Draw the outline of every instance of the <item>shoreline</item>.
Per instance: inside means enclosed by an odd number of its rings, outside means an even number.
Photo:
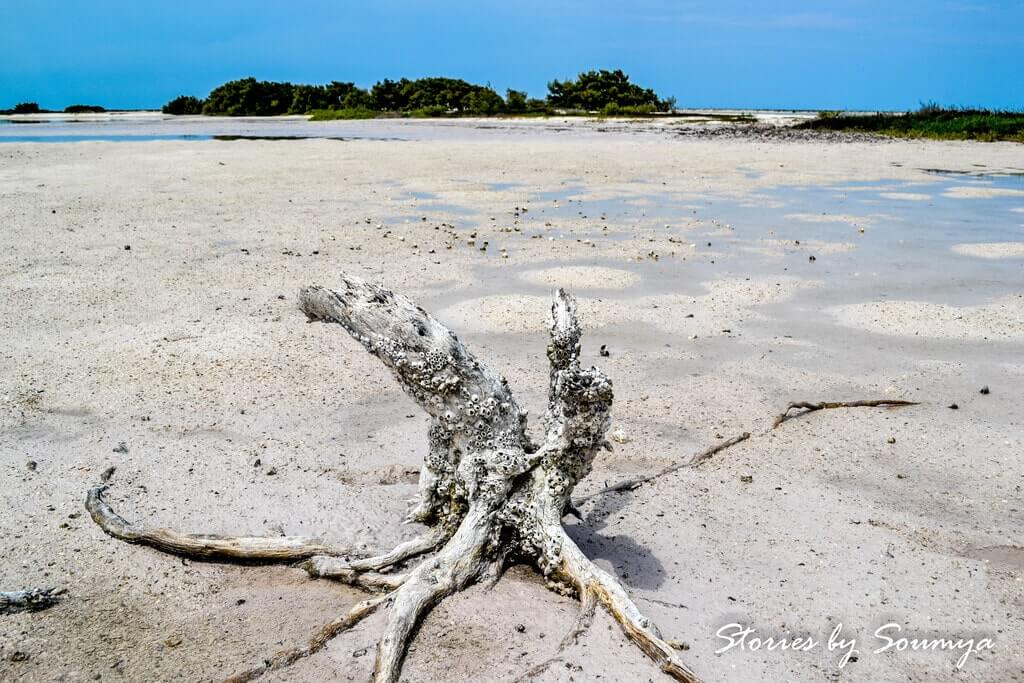
[[[3,586],[64,585],[65,602],[37,615],[12,615],[0,640],[0,679],[75,680],[115,671],[126,680],[221,678],[258,664],[267,653],[298,645],[365,595],[287,567],[250,567],[185,561],[107,538],[82,510],[85,493],[111,465],[117,467],[108,499],[127,518],[201,533],[314,534],[358,548],[389,548],[417,531],[401,524],[425,448],[427,424],[379,364],[339,331],[308,324],[295,306],[297,288],[351,272],[413,297],[506,378],[534,417],[546,406],[543,322],[553,285],[566,285],[581,300],[584,363],[599,365],[613,380],[615,450],[601,455],[577,492],[582,498],[616,481],[673,465],[737,432],[757,435],[708,462],[637,489],[589,499],[568,532],[599,565],[618,576],[666,637],[687,642],[686,662],[709,681],[816,680],[839,672],[836,652],[716,652],[723,624],[756,624],[766,632],[866,633],[895,620],[913,634],[993,637],[994,649],[956,669],[957,652],[907,652],[849,661],[841,672],[852,679],[1006,680],[1019,671],[1024,619],[1015,609],[1024,562],[1015,473],[1024,470],[1024,429],[1015,388],[1024,384],[1020,283],[1024,188],[1013,174],[1021,156],[1016,143],[901,141],[884,144],[693,139],[599,122],[507,125],[497,129],[416,120],[391,127],[420,132],[413,140],[181,142],[0,145],[0,212],[9,241],[1,256],[0,467],[9,550],[0,561]],[[532,571],[513,568],[491,593],[474,586],[428,615],[404,666],[409,680],[512,680],[551,657],[576,618],[578,604],[548,591]],[[562,654],[577,681],[660,679],[662,674],[600,613],[593,629]],[[367,679],[379,624],[372,620],[284,673],[289,680]],[[906,398],[922,404],[897,410],[824,410],[762,433],[788,401]],[[537,680],[561,680],[560,667]]]
[[[382,118],[359,120],[311,121],[305,115],[268,117],[173,116],[152,112],[144,114],[21,115],[7,118],[6,125],[0,125],[0,144],[99,141],[119,142],[134,141],[284,140],[323,139],[337,141],[360,139],[396,140],[487,139],[502,136],[529,136],[564,134],[572,136],[612,136],[631,135],[638,139],[654,138],[664,140],[739,141],[749,143],[838,143],[893,144],[923,142],[926,138],[900,137],[854,131],[803,129],[795,127],[802,119],[780,117],[770,112],[761,112],[756,123],[737,123],[712,119],[668,118],[664,119],[569,116],[536,117]],[[934,140],[938,142],[1010,145],[1019,150],[1019,141]],[[1007,169],[1007,173],[1024,173],[1024,164],[1016,162]]]

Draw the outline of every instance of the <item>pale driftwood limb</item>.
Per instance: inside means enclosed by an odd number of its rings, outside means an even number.
[[[350,584],[353,576],[361,573],[381,571],[392,567],[400,563],[433,550],[446,541],[450,535],[445,528],[434,528],[424,535],[400,544],[385,554],[361,559],[349,560],[334,556],[313,556],[300,565],[312,577],[338,579]]]
[[[683,683],[700,683],[699,677],[680,660],[673,649],[662,637],[656,626],[637,608],[620,582],[592,562],[568,535],[561,523],[562,502],[559,495],[549,488],[537,496],[537,540],[542,546],[542,555],[548,562],[544,572],[551,579],[574,589],[585,602],[589,593],[593,593],[597,600],[620,625],[625,635],[655,662],[664,673]]]
[[[105,501],[102,495],[108,485],[100,485],[89,490],[86,502],[86,508],[94,521],[107,534],[125,542],[150,546],[164,552],[195,559],[274,562],[287,562],[305,559],[315,555],[346,555],[352,551],[348,548],[326,544],[317,539],[302,537],[238,537],[207,534],[188,534],[165,528],[155,528],[129,522],[115,512]]]
[[[225,679],[225,683],[247,683],[258,678],[266,673],[284,668],[323,649],[334,637],[352,628],[374,612],[383,603],[389,599],[391,595],[383,595],[359,602],[342,618],[325,625],[309,642],[306,647],[281,651],[266,661],[260,666]]]
[[[506,559],[502,554],[498,559],[492,560],[486,568],[481,573],[479,582],[484,592],[489,592],[496,586],[503,576],[506,566]]]
[[[397,683],[409,640],[422,616],[439,601],[478,579],[487,568],[485,552],[491,531],[490,511],[477,507],[471,507],[456,533],[437,556],[428,559],[412,570],[404,584],[392,594],[393,600],[384,634],[378,645],[373,677],[374,683]]]
[[[604,488],[598,491],[576,500],[574,504],[579,505],[588,500],[613,492],[631,490],[635,489],[648,482],[671,473],[687,468],[695,467],[722,451],[746,440],[751,436],[748,431],[719,443],[694,455],[687,461],[670,466],[650,475],[629,479]]]
[[[561,652],[566,648],[576,643],[579,637],[587,631],[592,625],[598,603],[597,592],[585,586],[579,596],[580,604],[579,612],[573,626],[570,630],[563,638],[557,651]]]
[[[824,409],[829,409],[859,407],[877,407],[918,405],[918,402],[902,400],[862,400],[846,402],[822,402],[818,403],[802,402],[793,402],[788,405],[785,410],[773,419],[772,429],[776,428],[786,421],[800,415]],[[806,411],[797,415],[789,415],[790,411],[804,409]]]
[[[0,591],[0,615],[39,611],[49,608],[61,601],[66,593],[64,588],[35,588],[26,590],[10,591]]]
[[[404,573],[382,573],[370,571],[359,572],[352,569],[344,563],[337,565],[325,563],[330,559],[321,555],[306,561],[301,566],[314,578],[321,578],[335,581],[373,592],[390,592],[400,587],[409,576]]]
[[[590,471],[594,455],[605,442],[612,401],[612,384],[599,369],[580,367],[580,328],[573,299],[561,289],[555,294],[550,319],[551,338],[546,352],[551,364],[544,444],[535,447],[525,436],[525,416],[516,405],[504,379],[478,362],[447,329],[406,298],[350,277],[342,277],[343,289],[306,288],[300,293],[300,305],[310,319],[337,323],[391,369],[402,386],[433,418],[430,433],[430,451],[421,477],[420,500],[411,517],[441,529],[455,530],[438,553],[411,570],[392,594],[388,622],[378,647],[374,673],[376,683],[397,682],[407,645],[420,619],[437,602],[471,582],[498,575],[505,556],[532,558],[553,583],[574,579],[563,569],[561,517],[576,483]],[[581,631],[598,597],[623,626],[624,631],[670,674],[684,681],[696,680],[639,614],[618,581],[594,568],[581,595],[585,601]],[[556,544],[550,541],[549,523],[561,532]]]
[[[563,531],[562,548],[563,563],[561,571],[583,591],[593,592],[597,599],[620,625],[627,636],[658,665],[661,670],[676,680],[686,683],[699,683],[699,677],[679,660],[671,646],[663,640],[656,626],[640,612],[617,579],[593,564]]]
[[[482,478],[499,471],[504,482],[530,467],[525,451],[525,414],[520,411],[504,378],[476,359],[454,334],[408,298],[351,276],[341,275],[341,288],[333,290],[315,286],[301,289],[298,304],[309,320],[337,323],[390,369],[402,388],[430,415],[429,452],[420,476],[419,502],[408,515],[412,520],[453,530],[459,525]]]
[[[612,384],[606,375],[595,366],[584,370],[579,363],[581,329],[577,318],[575,300],[560,288],[555,294],[550,317],[550,340],[546,350],[550,363],[548,407],[544,420],[546,429],[545,447],[547,454],[542,458],[549,472],[559,468],[572,480],[571,487],[590,472],[595,452],[606,443],[604,437],[610,423],[610,411],[613,399]]]

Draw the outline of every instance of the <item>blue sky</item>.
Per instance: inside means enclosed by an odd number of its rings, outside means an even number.
[[[127,108],[156,108],[179,93],[201,96],[223,81],[244,77],[314,83],[345,79],[367,86],[384,77],[446,75],[543,96],[550,78],[566,78],[589,68],[624,68],[635,81],[677,98],[682,107],[731,107],[905,109],[927,99],[943,103],[1024,109],[1024,0],[846,0],[807,2],[596,0],[489,2],[452,0],[356,2],[313,0],[291,3],[256,0],[0,0],[0,109],[21,101],[34,101],[53,109],[80,102]]]

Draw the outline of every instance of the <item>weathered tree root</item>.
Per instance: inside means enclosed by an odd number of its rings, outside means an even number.
[[[31,612],[40,611],[53,606],[62,600],[67,591],[62,588],[33,588],[33,589],[4,592],[0,591],[0,615],[4,615],[30,611]]]
[[[90,488],[85,505],[95,523],[110,536],[129,543],[147,545],[168,553],[198,559],[211,560],[285,562],[301,560],[318,555],[345,555],[352,552],[347,548],[325,544],[318,540],[304,537],[237,537],[208,534],[187,534],[165,528],[151,528],[129,522],[115,512],[104,500],[102,496],[108,485],[104,484]]]
[[[434,528],[429,533],[398,545],[390,551],[382,555],[354,560],[348,560],[329,555],[317,555],[302,563],[301,567],[313,578],[327,578],[339,580],[347,583],[355,577],[368,573],[387,569],[414,557],[430,552],[448,540],[450,535],[445,529]]]
[[[388,607],[386,627],[377,647],[373,678],[376,683],[395,683],[399,678],[406,649],[420,620],[437,602],[475,582],[496,582],[509,562],[528,562],[539,568],[555,591],[576,595],[581,601],[580,615],[559,651],[587,630],[597,606],[602,605],[634,643],[675,680],[695,683],[699,678],[680,661],[652,623],[636,607],[619,581],[589,560],[561,526],[575,485],[590,472],[595,454],[605,443],[613,396],[611,381],[597,368],[584,369],[579,362],[581,332],[573,299],[561,289],[555,293],[550,319],[548,408],[544,419],[544,442],[535,445],[526,435],[526,415],[518,408],[505,379],[477,360],[451,332],[409,299],[352,277],[343,276],[340,290],[310,287],[300,291],[300,307],[310,320],[338,324],[388,367],[404,389],[430,416],[429,449],[421,474],[417,502],[406,519],[427,525],[427,533],[375,558],[351,559],[349,550],[302,537],[278,538],[229,537],[189,534],[128,523],[102,500],[103,485],[90,489],[85,505],[98,525],[110,536],[175,554],[206,559],[273,561],[305,560],[301,566],[313,577],[333,579],[383,593],[356,605],[345,616],[324,626],[304,647],[283,651],[230,681],[248,681],[318,652],[331,638],[351,628],[380,607]],[[651,476],[624,482],[592,495],[631,488],[684,467],[694,466],[750,436],[744,433]],[[869,405],[907,405],[900,401],[864,401],[845,404],[791,404],[773,426],[785,420],[789,410]],[[419,564],[398,570],[415,559]]]
[[[797,416],[824,409],[829,409],[859,407],[879,407],[919,405],[913,401],[885,399],[887,400],[863,400],[847,402],[822,402],[818,403],[800,402],[791,402],[784,411],[773,419],[772,430],[778,427],[784,422]],[[795,415],[789,415],[790,411],[802,409],[806,412]]]
[[[656,626],[640,612],[618,580],[594,564],[567,535],[559,522],[558,532],[563,565],[559,573],[575,585],[581,598],[581,612],[584,616],[588,607],[589,594],[596,596],[597,602],[604,606],[614,619],[619,622],[625,634],[666,673],[674,679],[688,683],[696,683],[701,679],[676,657],[674,650],[662,638]],[[585,615],[569,635],[574,640],[590,622]]]
[[[585,630],[598,603],[619,622],[627,636],[673,678],[689,682],[698,681],[629,598],[619,581],[590,562],[566,533],[560,522],[576,483],[590,472],[593,457],[604,444],[613,394],[610,380],[597,368],[584,369],[579,363],[580,333],[574,299],[559,289],[552,305],[547,353],[550,364],[548,409],[544,419],[545,440],[537,446],[526,436],[526,414],[518,408],[506,380],[476,359],[449,330],[408,299],[355,278],[343,276],[340,290],[311,287],[300,291],[300,306],[310,320],[337,323],[389,368],[407,393],[430,415],[429,450],[421,474],[417,502],[407,518],[430,527],[427,534],[378,557],[351,560],[347,549],[328,546],[314,539],[223,537],[189,534],[131,524],[115,513],[102,499],[103,485],[90,490],[86,505],[97,524],[112,537],[176,554],[207,559],[276,561],[305,560],[302,566],[311,576],[334,579],[384,593],[355,606],[347,615],[325,626],[305,647],[285,651],[230,680],[247,681],[317,652],[334,636],[352,627],[383,604],[389,608],[386,627],[377,648],[373,679],[378,683],[397,682],[408,643],[422,617],[439,601],[477,581],[495,582],[508,562],[534,563],[555,590],[580,596],[583,610],[566,643]],[[398,566],[432,552],[413,567],[396,572]]]

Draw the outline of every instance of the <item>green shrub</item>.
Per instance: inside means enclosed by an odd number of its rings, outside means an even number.
[[[460,79],[429,77],[414,80],[404,79],[393,81],[386,79],[375,84],[370,91],[373,108],[383,111],[404,112],[414,116],[435,116],[449,114],[493,115],[505,111],[506,103],[491,87],[472,84]]]
[[[412,118],[432,118],[441,117],[446,115],[450,112],[446,107],[438,105],[432,105],[430,106],[423,107],[407,110],[405,113]]]
[[[76,104],[67,106],[64,110],[64,113],[74,114],[83,113],[101,113],[106,111],[104,107],[96,105],[89,105]]]
[[[553,108],[549,107],[546,100],[534,98],[528,98],[526,105],[526,111],[532,113],[539,113],[550,114],[554,112]]]
[[[512,113],[525,113],[527,110],[527,104],[528,100],[526,92],[509,89],[506,92],[505,104],[506,102],[506,111]]]
[[[616,105],[620,107],[651,107],[651,111],[668,111],[674,108],[676,103],[675,98],[659,99],[653,89],[643,88],[630,82],[629,76],[620,70],[600,70],[580,73],[576,80],[559,81],[555,79],[548,84],[549,93],[547,101],[550,106],[561,109],[603,112],[610,105]]]
[[[197,115],[202,113],[204,102],[196,97],[182,95],[170,101],[162,107],[162,113],[170,115]]]
[[[602,108],[600,112],[601,116],[650,116],[656,111],[655,106],[650,104],[644,105],[620,105],[616,103],[609,103]]]
[[[33,114],[41,112],[39,105],[35,102],[17,103],[10,113],[17,114]]]

